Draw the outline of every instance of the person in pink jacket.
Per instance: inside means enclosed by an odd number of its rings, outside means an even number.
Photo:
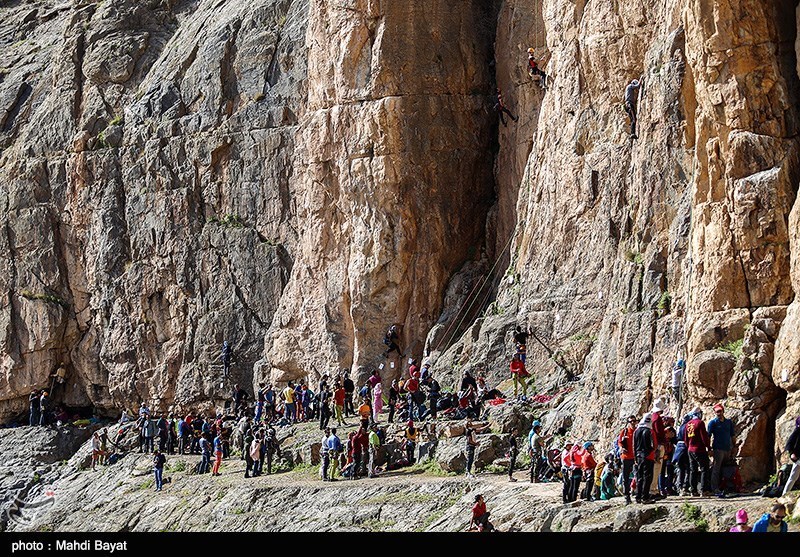
[[[373,403],[372,407],[373,413],[373,421],[377,423],[379,414],[382,410],[383,405],[382,390],[382,386],[380,382],[377,382],[373,389]]]

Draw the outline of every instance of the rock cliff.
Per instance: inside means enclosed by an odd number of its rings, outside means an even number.
[[[800,410],[800,353],[797,348],[798,168],[797,1],[736,0],[644,2],[550,0],[388,2],[301,0],[126,0],[6,2],[0,10],[0,225],[0,344],[0,415],[7,419],[24,409],[29,390],[50,385],[50,375],[62,360],[69,370],[67,386],[55,399],[109,413],[145,400],[153,406],[184,409],[223,399],[233,381],[250,386],[264,379],[280,382],[346,366],[361,374],[383,362],[381,338],[389,323],[399,324],[405,356],[431,356],[436,374],[449,379],[461,369],[484,369],[492,382],[505,378],[513,325],[530,325],[542,342],[529,343],[529,362],[540,391],[556,389],[566,366],[581,379],[548,422],[572,424],[574,435],[607,440],[625,414],[647,410],[654,398],[668,393],[670,369],[679,355],[689,362],[681,401],[671,401],[672,414],[722,399],[739,428],[743,474],[764,479],[773,469],[773,451]],[[630,140],[621,96],[628,81],[641,76],[638,140]],[[530,79],[524,64],[530,46],[552,80],[546,91]],[[226,338],[234,343],[236,358],[230,383],[221,382],[219,347]],[[491,100],[496,86],[519,121],[500,125]],[[385,381],[399,374],[404,362],[394,357],[382,371]]]

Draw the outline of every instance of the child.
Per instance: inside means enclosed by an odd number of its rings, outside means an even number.
[[[736,525],[730,528],[729,532],[751,532],[752,528],[748,524],[748,515],[745,509],[739,509],[736,514]]]

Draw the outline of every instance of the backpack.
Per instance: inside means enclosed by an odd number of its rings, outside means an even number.
[[[781,496],[792,467],[792,464],[786,464],[781,467],[776,475],[776,479],[768,486],[764,489],[763,496],[773,498]]]

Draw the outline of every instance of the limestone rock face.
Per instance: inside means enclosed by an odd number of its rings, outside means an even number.
[[[0,7],[0,225],[0,417],[8,420],[24,409],[30,389],[50,386],[50,374],[64,361],[69,373],[66,387],[56,387],[55,401],[110,413],[143,400],[164,410],[220,405],[234,383],[282,382],[351,367],[358,379],[383,362],[384,382],[400,375],[409,357],[430,357],[442,386],[454,387],[463,370],[486,374],[490,387],[507,378],[514,325],[531,327],[527,356],[535,391],[556,397],[546,425],[570,425],[572,436],[607,441],[621,426],[621,416],[646,411],[656,397],[669,396],[672,363],[680,356],[688,363],[681,399],[668,400],[672,415],[722,399],[737,420],[748,477],[765,479],[773,468],[773,451],[800,410],[800,351],[797,347],[800,225],[795,192],[799,181],[797,8],[790,0],[674,0],[653,4],[540,0],[407,2],[288,0],[193,2],[116,0],[60,2],[39,0]],[[640,76],[638,139],[631,139],[622,97],[627,83]],[[382,337],[390,323],[400,326],[402,355],[384,359]],[[545,90],[526,73],[528,46],[550,78]],[[223,378],[218,354],[224,339],[234,344],[232,377]],[[492,96],[498,87],[515,119],[499,124]]]

